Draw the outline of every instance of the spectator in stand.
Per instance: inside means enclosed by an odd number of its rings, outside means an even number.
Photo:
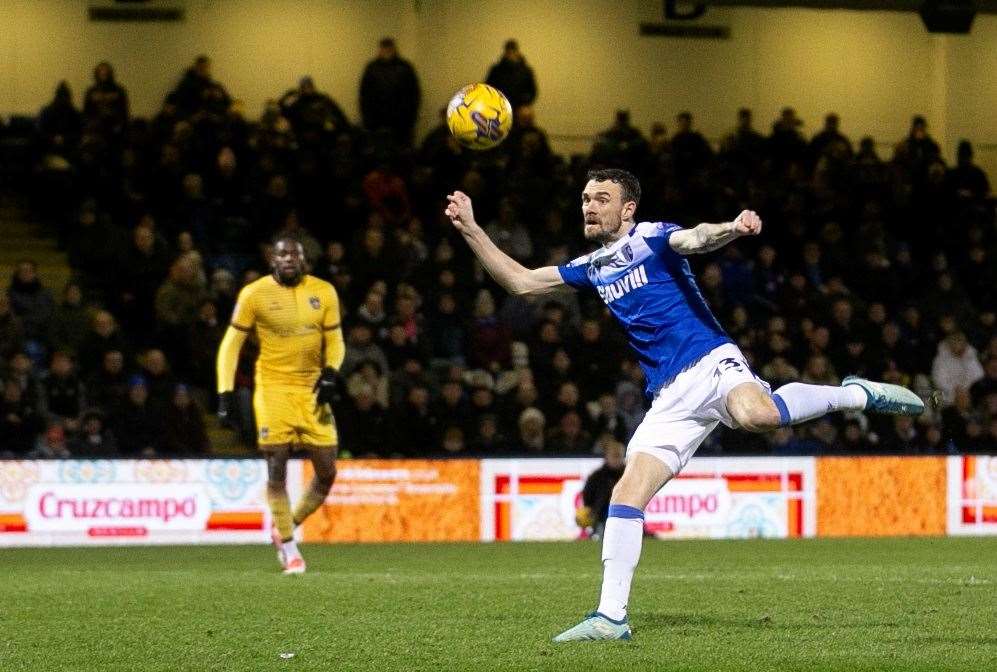
[[[475,300],[468,337],[468,361],[470,366],[496,372],[509,366],[511,359],[511,330],[497,319],[495,312],[495,303],[491,293],[486,289],[481,289]]]
[[[13,312],[10,307],[10,300],[7,293],[0,293],[0,363],[11,357],[14,353],[22,351],[24,346],[24,332],[22,322]]]
[[[421,100],[419,81],[413,66],[399,55],[394,38],[386,37],[380,41],[376,58],[366,66],[360,84],[360,109],[364,127],[371,132],[387,130],[397,145],[404,147],[410,146]]]
[[[78,375],[73,361],[69,354],[63,351],[56,351],[52,356],[48,371],[41,381],[42,397],[42,406],[48,426],[58,426],[72,435],[79,430],[79,420],[83,410],[87,407],[87,397],[85,388]]]
[[[854,419],[850,419],[846,421],[841,437],[840,443],[837,447],[840,451],[846,454],[868,454],[874,452],[874,445],[867,439],[860,420]]]
[[[623,444],[610,436],[601,436],[599,441],[604,458],[604,463],[587,477],[581,493],[582,505],[576,511],[576,522],[583,528],[589,528],[593,538],[600,538],[602,534],[608,514],[610,499],[613,490],[622,475],[625,464],[625,448]]]
[[[75,225],[67,234],[68,242],[67,253],[71,264],[78,273],[81,285],[89,294],[103,299],[114,287],[106,270],[110,267],[117,267],[121,236],[111,223],[109,217],[98,210],[95,200],[87,200],[80,205]]]
[[[185,357],[181,360],[182,374],[200,393],[209,393],[216,389],[216,369],[214,365],[214,359],[226,328],[226,323],[219,319],[218,311],[213,300],[204,300],[198,309],[197,319],[189,328],[186,335]]]
[[[650,147],[640,130],[631,124],[629,110],[617,110],[614,123],[610,128],[603,131],[598,134],[592,149],[592,161],[597,164],[627,168],[632,167],[636,170],[641,170],[648,159]]]
[[[588,425],[591,429],[591,435],[605,438],[607,436],[613,437],[617,440],[624,440],[630,438],[625,436],[626,426],[626,421],[623,415],[618,411],[616,397],[611,393],[607,392],[600,395],[597,401],[591,401],[586,404],[586,410],[588,414]]]
[[[56,307],[52,321],[50,332],[50,339],[53,348],[65,351],[73,356],[77,356],[90,322],[90,310],[84,305],[82,288],[79,283],[70,281],[65,286],[61,303]]]
[[[75,107],[72,100],[72,93],[67,82],[61,81],[57,87],[52,101],[40,110],[38,121],[38,129],[47,150],[68,158],[78,145],[82,133],[83,119],[81,113]]]
[[[52,318],[55,311],[55,303],[51,291],[42,285],[37,272],[37,264],[30,260],[19,261],[7,292],[12,312],[19,317],[24,330],[24,335],[30,348],[35,351],[41,351],[48,343]]]
[[[919,178],[931,162],[940,157],[940,149],[937,143],[928,135],[928,125],[926,120],[923,116],[917,115],[912,118],[910,130],[908,136],[896,146],[893,159],[894,164],[901,168],[908,176]]]
[[[464,430],[457,426],[446,426],[440,433],[439,443],[437,451],[446,456],[451,457],[459,457],[469,454],[469,448],[466,441]]]
[[[558,455],[582,455],[592,452],[592,436],[583,427],[581,417],[577,411],[569,411],[560,418],[557,427],[547,433],[547,448],[549,452]]]
[[[388,417],[385,408],[380,402],[374,388],[360,376],[355,376],[348,382],[349,404],[350,411],[337,417],[343,439],[342,446],[356,456],[385,456],[390,452],[388,422]]]
[[[754,164],[764,157],[767,150],[765,137],[753,128],[752,110],[748,108],[739,108],[737,115],[737,121],[734,130],[723,139],[720,149],[720,155],[722,159],[740,172],[749,174],[754,171]]]
[[[139,359],[141,374],[148,392],[148,405],[155,412],[162,414],[171,405],[174,395],[177,381],[170,368],[163,350],[152,348],[144,352]]]
[[[940,343],[931,368],[931,375],[935,385],[942,394],[941,403],[946,406],[951,405],[955,401],[957,390],[967,390],[976,382],[985,376],[975,348],[967,342],[965,335],[961,332],[953,332]]]
[[[114,423],[116,434],[120,439],[119,446],[123,455],[129,457],[156,457],[161,451],[163,446],[164,430],[162,411],[152,409],[149,403],[149,392],[145,379],[141,376],[135,375],[129,381],[128,399]]]
[[[66,432],[62,425],[58,424],[52,424],[47,427],[42,435],[37,438],[35,444],[34,448],[28,456],[31,459],[67,459],[71,457],[66,436]]]
[[[83,113],[88,122],[96,123],[102,132],[112,137],[121,136],[125,131],[129,117],[129,104],[127,92],[123,86],[116,82],[112,66],[106,61],[98,64],[95,68],[93,74],[94,83],[86,90]]]
[[[676,132],[673,136],[671,142],[672,153],[676,172],[681,178],[686,178],[694,175],[708,166],[713,157],[713,150],[702,134],[693,129],[693,115],[685,110],[676,116]]]
[[[114,317],[109,311],[101,310],[94,314],[89,332],[83,338],[80,345],[80,353],[78,359],[81,371],[86,375],[94,373],[101,369],[107,352],[114,351],[121,352],[126,360],[131,354],[128,342],[122,334]]]
[[[92,374],[87,381],[87,388],[90,392],[88,400],[107,417],[115,418],[119,415],[125,404],[128,397],[130,375],[126,368],[125,355],[119,350],[109,350],[103,353],[100,369]]]
[[[33,449],[37,433],[44,428],[44,423],[34,404],[25,398],[24,392],[16,380],[8,379],[3,383],[2,394],[0,401],[0,436],[4,437],[0,452],[0,457],[23,458]]]
[[[772,132],[768,140],[768,150],[775,162],[776,169],[781,172],[785,170],[795,162],[803,160],[807,151],[807,144],[799,130],[803,124],[792,107],[784,107],[781,112],[780,117],[772,124]]]
[[[290,122],[297,136],[306,141],[313,141],[313,136],[332,135],[350,130],[350,123],[339,105],[325,93],[318,91],[311,76],[305,76],[300,79],[299,86],[286,92],[279,102],[280,109]]]
[[[984,376],[972,384],[969,388],[973,404],[978,407],[982,407],[987,397],[997,394],[997,357],[991,356],[986,363]]]
[[[84,458],[101,457],[113,457],[118,455],[118,444],[113,432],[105,426],[105,416],[98,409],[85,412],[81,420],[81,432],[69,442],[69,450],[74,457]]]
[[[982,432],[982,415],[973,407],[970,393],[963,387],[957,387],[955,391],[952,403],[942,411],[942,421],[949,439],[953,441],[957,450],[965,452],[973,452],[976,443]]]
[[[192,66],[186,70],[182,78],[170,95],[171,100],[176,106],[180,118],[190,117],[200,112],[206,112],[216,114],[223,114],[227,112],[231,102],[229,95],[223,86],[212,77],[212,66],[211,59],[205,55],[199,55]]]
[[[985,172],[973,163],[973,146],[968,140],[961,140],[958,146],[957,155],[957,165],[948,171],[946,176],[947,186],[957,200],[964,202],[976,202],[988,197],[990,190],[990,184]]]
[[[516,449],[525,454],[545,453],[545,433],[546,419],[542,412],[533,406],[522,411],[517,421],[518,435]]]
[[[517,211],[510,198],[502,198],[499,204],[499,215],[497,219],[486,226],[485,231],[500,249],[514,259],[524,264],[534,256],[533,244],[529,232],[520,219]]]
[[[839,131],[840,117],[833,112],[826,115],[823,129],[812,138],[809,145],[809,150],[813,164],[817,163],[825,154],[832,157],[839,157],[845,159],[851,159],[853,152],[851,141]]]
[[[189,258],[181,257],[173,262],[170,267],[168,279],[157,290],[155,298],[155,310],[157,323],[166,329],[167,337],[179,339],[196,321],[200,307],[208,297],[208,293],[197,274],[197,269]]]
[[[395,412],[392,421],[393,427],[405,427],[405,432],[396,434],[392,449],[392,453],[400,456],[413,457],[418,455],[420,441],[429,441],[435,443],[437,419],[430,412],[430,392],[425,386],[417,385],[409,389],[402,402]]]
[[[465,359],[465,320],[460,314],[457,300],[451,292],[441,292],[437,299],[436,311],[432,318],[432,327],[430,331],[431,347],[431,354],[433,358],[458,363],[463,363]]]
[[[210,452],[210,445],[205,427],[203,412],[192,398],[189,387],[179,383],[174,389],[171,403],[167,406],[164,416],[164,427],[163,448],[166,453],[176,456],[183,455],[204,455]]]
[[[520,187],[520,195],[523,201],[520,205],[521,210],[528,212],[533,204],[536,190],[549,190],[549,183],[546,178],[551,169],[553,156],[546,132],[537,125],[535,109],[532,105],[523,105],[514,109],[513,128],[503,144],[510,158],[510,176],[512,183]]]
[[[10,358],[7,368],[2,373],[7,379],[15,382],[21,388],[24,403],[30,404],[39,416],[44,416],[43,395],[39,379],[39,371],[32,358],[23,352],[19,352]]]
[[[117,301],[124,326],[142,338],[146,338],[151,334],[156,323],[155,299],[157,291],[169,267],[169,256],[165,241],[157,236],[151,218],[147,218],[133,229],[131,249],[126,252],[118,264],[123,276],[118,291]]]
[[[348,377],[365,361],[373,361],[381,371],[389,371],[388,362],[383,349],[373,340],[374,333],[370,325],[366,322],[358,321],[348,329],[346,355],[340,369],[342,375]]]
[[[477,456],[500,456],[506,454],[509,448],[508,439],[499,427],[497,416],[493,414],[483,414],[478,419],[475,433],[469,445],[469,451]]]
[[[514,109],[523,105],[533,105],[537,95],[537,87],[533,69],[527,64],[516,40],[510,39],[505,42],[500,60],[491,67],[487,75],[486,83],[500,90],[508,99]]]

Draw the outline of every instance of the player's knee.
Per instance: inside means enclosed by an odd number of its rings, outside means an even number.
[[[750,432],[759,433],[771,431],[779,427],[781,419],[777,408],[771,401],[769,405],[761,404],[746,405],[731,409],[731,415],[741,428]]]

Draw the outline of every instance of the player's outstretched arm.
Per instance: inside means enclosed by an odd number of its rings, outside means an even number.
[[[762,221],[755,211],[745,210],[740,213],[736,219],[730,222],[718,223],[702,223],[693,228],[676,231],[669,236],[669,244],[673,250],[683,255],[692,254],[707,253],[720,248],[739,237],[760,234],[762,227]]]
[[[471,200],[464,192],[456,191],[447,197],[449,202],[445,212],[490,275],[504,288],[512,294],[544,293],[552,291],[565,284],[557,268],[552,266],[535,269],[527,269],[499,249],[475,221]]]

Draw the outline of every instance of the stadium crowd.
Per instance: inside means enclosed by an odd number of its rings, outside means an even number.
[[[767,134],[755,129],[751,109],[739,110],[733,130],[717,144],[706,140],[687,111],[676,116],[674,128],[657,122],[645,136],[622,110],[585,156],[558,157],[534,115],[535,77],[513,40],[487,76],[516,103],[515,128],[498,150],[476,153],[460,148],[442,122],[416,145],[412,138],[421,101],[417,73],[387,38],[361,78],[359,124],[309,78],[269,103],[253,121],[212,72],[210,58],[198,57],[150,120],[130,115],[127,90],[108,63],[99,64],[80,110],[65,82],[36,118],[33,205],[69,255],[75,276],[57,298],[42,283],[33,259],[23,260],[0,299],[0,438],[8,455],[199,455],[211,451],[204,415],[214,404],[215,354],[240,287],[267,272],[267,250],[276,233],[300,239],[313,274],[333,282],[341,296],[347,345],[342,401],[336,411],[343,449],[354,455],[586,455],[627,439],[643,416],[642,373],[598,296],[567,292],[537,297],[506,295],[486,276],[442,212],[445,194],[458,187],[473,198],[478,219],[502,249],[528,266],[555,264],[587,251],[579,223],[579,189],[590,166],[619,166],[639,174],[644,188],[639,220],[726,221],[748,206],[765,218],[765,234],[692,261],[706,299],[761,376],[775,387],[790,380],[836,384],[849,373],[903,384],[942,402],[920,418],[840,415],[762,436],[725,430],[715,432],[698,454],[925,453],[992,451],[997,447],[997,354],[994,202],[968,142],[960,144],[956,166],[946,166],[923,118],[917,116],[890,156],[881,156],[871,137],[853,145],[833,113],[819,132],[807,139],[793,108],[786,108]],[[241,419],[235,429],[251,447],[252,343],[243,350],[238,378]]]

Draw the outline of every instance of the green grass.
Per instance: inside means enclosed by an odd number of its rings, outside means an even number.
[[[192,547],[92,549],[0,550],[0,667],[1,671],[182,670],[503,670],[852,670],[997,670],[997,538],[704,542],[646,542],[631,601],[634,642],[552,645],[549,637],[577,621],[596,601],[601,571],[596,543],[541,544],[305,546],[310,573],[300,577],[281,577],[269,547]]]

